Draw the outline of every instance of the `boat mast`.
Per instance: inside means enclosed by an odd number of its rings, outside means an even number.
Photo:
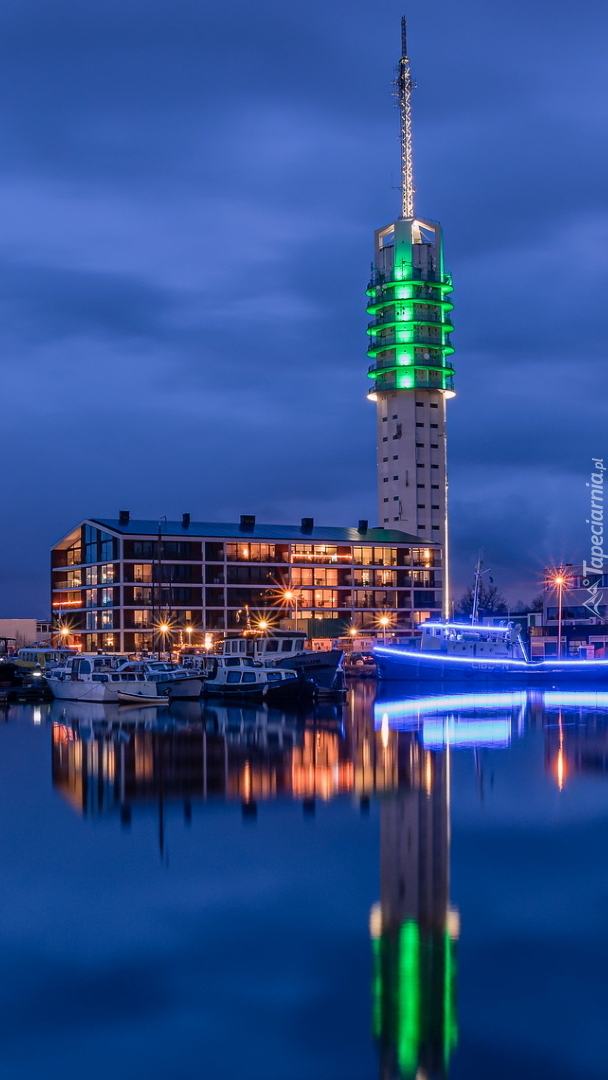
[[[481,567],[483,563],[481,552],[480,551],[475,569],[475,573],[473,597],[473,604],[471,618],[472,625],[476,624],[477,618],[482,574]]]

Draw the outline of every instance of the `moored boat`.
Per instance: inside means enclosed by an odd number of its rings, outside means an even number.
[[[92,654],[80,655],[72,660],[71,669],[47,676],[46,683],[54,697],[61,700],[104,702],[119,702],[119,692],[129,693],[134,696],[155,699],[159,697],[156,684],[147,680],[142,673],[120,671],[126,658],[122,656]]]
[[[592,682],[598,684],[608,680],[608,660],[553,658],[536,661],[529,660],[518,626],[510,623],[500,626],[429,621],[422,626],[422,636],[416,647],[378,645],[374,650],[380,680],[448,681],[481,683],[493,681],[546,685]]]

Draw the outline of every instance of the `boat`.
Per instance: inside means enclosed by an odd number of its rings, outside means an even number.
[[[169,696],[164,696],[160,693],[148,696],[134,692],[130,692],[118,690],[118,704],[140,705],[138,706],[151,705],[161,706],[170,704]]]
[[[157,693],[167,695],[170,699],[191,700],[197,700],[201,695],[203,678],[190,670],[170,662],[144,659],[135,661],[128,661],[118,672],[135,672],[143,675],[147,681],[154,682],[157,688]]]
[[[302,679],[311,680],[316,686],[329,690],[343,690],[343,674],[341,664],[343,653],[341,649],[323,650],[306,649],[306,633],[299,631],[277,631],[267,634],[257,631],[247,631],[241,635],[227,636],[219,643],[218,655],[225,657],[246,656],[266,668],[296,671]],[[191,666],[192,660],[196,666],[197,656],[194,650],[185,650],[180,658],[185,667]]]
[[[49,674],[46,678],[46,683],[54,697],[60,700],[91,701],[96,702],[119,702],[118,692],[129,693],[139,698],[156,699],[160,697],[155,683],[147,680],[142,673],[120,671],[127,657],[111,654],[82,654],[72,660],[71,669],[57,674]]]
[[[383,645],[374,647],[379,680],[459,682],[487,682],[520,683],[540,686],[571,683],[608,681],[608,660],[580,659],[576,658],[529,660],[518,625],[508,622],[496,626],[437,621],[428,621],[422,625],[422,637],[409,645]]]
[[[200,669],[205,675],[203,683],[203,696],[215,696],[271,700],[296,699],[307,693],[313,695],[314,687],[301,678],[297,672],[284,669],[272,670],[264,667],[247,656],[210,656],[205,659],[205,666]]]

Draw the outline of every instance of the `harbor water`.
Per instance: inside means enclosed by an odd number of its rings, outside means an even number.
[[[107,1080],[189,1080],[211,1076],[227,1080],[370,1080],[513,1080],[598,1080],[605,1077],[608,949],[605,925],[608,896],[608,693],[529,691],[413,695],[405,684],[352,683],[345,706],[327,705],[296,714],[254,705],[177,703],[164,710],[59,702],[5,707],[0,714],[0,957],[0,1070],[12,1080]]]

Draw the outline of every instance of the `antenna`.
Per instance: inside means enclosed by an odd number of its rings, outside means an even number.
[[[411,91],[415,88],[415,83],[411,77],[410,64],[407,53],[406,19],[404,15],[401,20],[401,58],[399,62],[398,73],[396,84],[400,116],[402,205],[401,216],[404,220],[414,218],[414,197],[412,135]]]

